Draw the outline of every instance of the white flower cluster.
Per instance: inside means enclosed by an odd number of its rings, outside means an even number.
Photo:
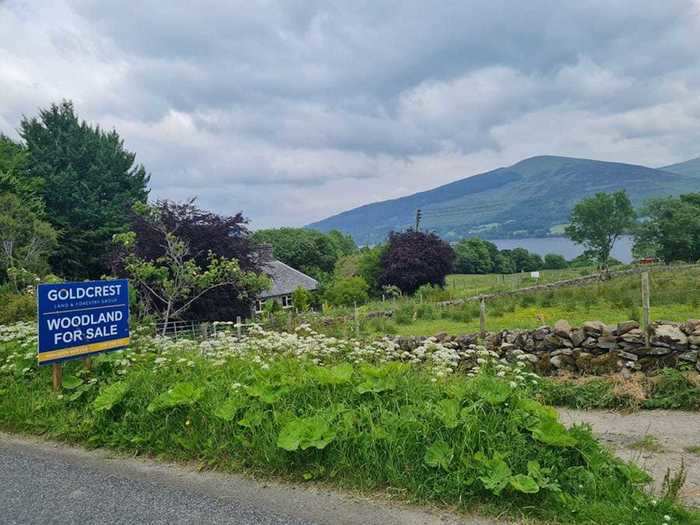
[[[471,361],[472,365],[467,375],[473,377],[483,370],[490,370],[494,371],[496,376],[508,380],[511,387],[513,388],[526,385],[527,383],[536,384],[539,377],[537,374],[527,371],[527,355],[523,352],[515,352],[511,354],[514,358],[514,362],[510,362],[495,352],[482,347],[471,345],[464,353],[467,359]]]
[[[31,373],[35,367],[37,339],[36,325],[33,323],[22,322],[11,325],[0,325],[0,346],[6,349],[7,353],[0,352],[0,373],[17,373],[24,375]]]
[[[224,365],[228,358],[241,358],[257,364],[264,369],[273,361],[282,357],[308,360],[320,366],[335,362],[368,363],[404,362],[427,366],[436,380],[460,370],[473,377],[481,370],[488,369],[516,386],[535,380],[536,375],[526,371],[525,355],[516,355],[513,364],[501,358],[498,354],[483,347],[473,345],[460,352],[458,343],[442,341],[435,337],[427,338],[418,346],[410,350],[404,349],[394,339],[387,337],[370,342],[340,339],[321,334],[302,324],[294,333],[267,331],[254,324],[245,336],[238,337],[232,332],[221,331],[201,342],[190,339],[177,339],[150,334],[143,330],[133,330],[131,348],[110,354],[109,359],[117,374],[124,375],[135,362],[149,362],[157,370],[173,367],[194,367],[196,363],[190,356],[197,353],[217,366]],[[36,368],[36,328],[31,323],[19,323],[11,326],[0,326],[0,372],[15,372],[21,367],[27,373]],[[1,343],[11,343],[7,347]]]

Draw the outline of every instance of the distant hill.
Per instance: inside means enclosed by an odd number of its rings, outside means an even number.
[[[568,220],[571,209],[580,199],[598,192],[608,192],[625,189],[636,206],[648,198],[697,191],[699,174],[697,178],[690,173],[677,173],[638,165],[554,156],[537,156],[519,162],[511,166],[497,169],[450,183],[431,190],[400,198],[361,206],[309,225],[322,231],[337,229],[350,234],[360,244],[381,242],[390,231],[404,229],[414,224],[416,209],[421,208],[424,217],[422,227],[436,232],[448,240],[477,235],[486,238],[542,237],[559,233]]]
[[[678,174],[685,175],[693,177],[700,179],[700,157],[683,162],[667,166],[660,168],[661,170]],[[695,190],[700,192],[700,187]]]

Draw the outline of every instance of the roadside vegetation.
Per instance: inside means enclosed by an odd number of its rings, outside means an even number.
[[[547,404],[578,409],[612,409],[617,410],[666,409],[696,411],[700,409],[700,377],[689,365],[688,370],[664,369],[657,375],[648,377],[642,374],[635,374],[630,377],[623,377],[619,374],[601,377],[592,376],[576,377],[542,378],[536,398]]]
[[[566,523],[602,523],[645,524],[698,522],[699,515],[678,505],[671,492],[655,497],[644,490],[650,477],[634,465],[615,458],[594,439],[589,428],[580,425],[567,430],[558,422],[556,411],[532,399],[539,381],[517,364],[500,363],[487,351],[475,346],[473,367],[454,374],[450,357],[438,344],[406,356],[387,342],[367,346],[326,337],[303,329],[292,335],[257,331],[241,341],[225,335],[199,343],[136,335],[130,349],[96,357],[89,371],[78,362],[67,364],[62,393],[51,394],[49,370],[36,368],[33,347],[36,336],[31,325],[19,325],[2,329],[0,348],[0,425],[4,430],[41,434],[56,439],[181,460],[194,460],[209,468],[250,471],[298,480],[321,480],[366,491],[391,490],[403,493],[411,500],[452,504],[461,508]]]

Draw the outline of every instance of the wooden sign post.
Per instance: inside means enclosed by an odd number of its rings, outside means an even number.
[[[59,392],[62,388],[62,363],[54,363],[52,366],[52,383],[54,392]]]

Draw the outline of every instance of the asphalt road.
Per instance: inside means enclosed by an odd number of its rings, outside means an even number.
[[[493,520],[470,518],[440,512],[347,495],[322,488],[256,481],[243,476],[196,472],[193,468],[117,456],[105,451],[89,451],[0,433],[0,522],[8,524],[175,524],[321,524],[442,525],[458,523],[477,525],[494,525]]]

